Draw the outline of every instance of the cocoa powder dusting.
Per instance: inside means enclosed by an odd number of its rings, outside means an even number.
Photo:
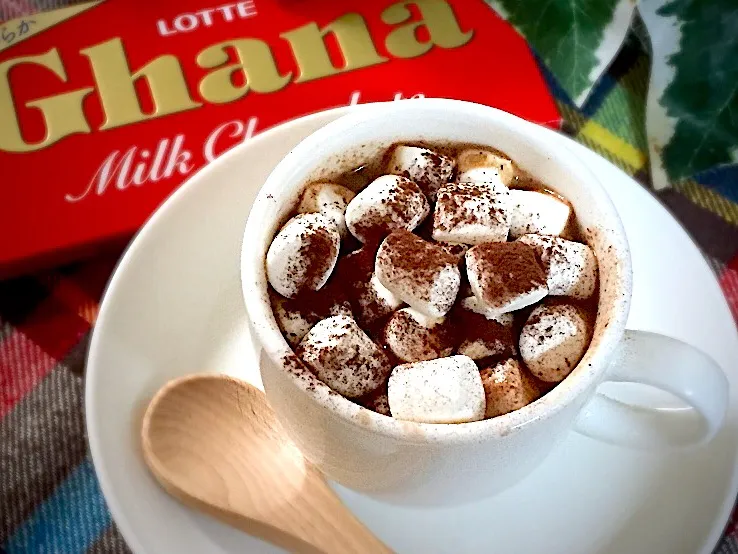
[[[393,331],[411,341],[413,350],[417,352],[417,359],[404,361],[419,361],[432,359],[448,355],[456,346],[456,335],[448,320],[438,324],[429,329],[420,324],[407,312],[397,311],[384,328],[382,340],[385,343],[390,324]]]
[[[336,246],[329,230],[322,227],[312,226],[302,235],[303,241],[299,252],[301,257],[305,261],[303,281],[306,289],[313,290],[317,289],[323,276],[328,272],[337,252]]]
[[[399,168],[390,164],[390,160],[394,154],[395,149],[399,146],[405,146],[397,144],[388,150],[385,157],[384,167],[387,167],[390,172],[404,177],[412,181],[417,184],[425,195],[433,199],[439,187],[444,183],[448,182],[453,176],[455,165],[454,159],[443,155],[433,151],[428,151],[421,153],[422,163],[419,161],[414,163],[407,169],[399,170]]]
[[[368,242],[359,249],[340,258],[329,281],[329,285],[336,284],[336,289],[350,305],[355,318],[362,328],[375,340],[386,318],[391,312],[386,309],[371,292],[369,282],[373,273],[376,254],[379,247],[378,242]]]
[[[341,390],[354,390],[359,386],[369,384],[385,382],[391,369],[390,360],[380,348],[375,343],[371,353],[366,351],[366,343],[357,340],[357,324],[350,318],[345,324],[332,327],[329,340],[316,345],[306,339],[299,344],[295,351],[296,355],[322,380],[332,388],[337,388]]]
[[[444,249],[447,253],[456,258],[459,263],[464,257],[470,246],[463,244],[458,244],[442,242],[438,241],[437,244]]]
[[[392,233],[384,241],[383,252],[387,258],[386,263],[391,266],[405,272],[410,275],[414,283],[421,285],[432,281],[440,269],[450,265],[456,265],[459,257],[451,254],[443,247],[437,244],[426,241],[408,231],[400,230]]]
[[[332,277],[350,287],[354,283],[360,283],[367,282],[370,278],[374,270],[375,259],[377,251],[379,247],[379,242],[374,242],[368,241],[362,247],[341,257],[338,261],[335,268]]]
[[[354,225],[355,232],[366,241],[377,242],[385,236],[395,230],[408,228],[417,212],[427,201],[421,189],[412,181],[404,177],[399,177],[396,184],[381,201],[382,210],[372,209],[367,212],[359,223]]]
[[[498,356],[503,358],[515,356],[517,349],[517,334],[514,328],[506,326],[475,312],[465,309],[461,304],[459,299],[449,314],[449,328],[453,334],[453,342],[456,348],[466,339],[471,341],[480,340],[490,344],[502,344]],[[483,361],[488,363],[489,359]]]
[[[387,387],[387,383],[386,383],[375,391],[358,399],[357,398],[357,403],[366,408],[380,414],[387,416],[391,416],[389,405]]]
[[[473,222],[475,218],[469,211],[468,201],[490,197],[490,204],[492,200],[492,194],[487,186],[469,183],[461,184],[454,183],[440,189],[438,193],[437,207],[434,213],[434,226],[444,232],[449,232],[463,223]],[[490,213],[496,217],[500,211],[494,207]]]
[[[474,263],[484,301],[491,306],[499,305],[501,300],[521,295],[533,289],[540,288],[546,284],[545,274],[537,259],[534,249],[529,245],[518,242],[486,243],[473,248],[466,254],[472,258],[468,263]]]

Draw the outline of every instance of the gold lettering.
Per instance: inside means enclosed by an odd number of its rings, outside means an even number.
[[[82,50],[80,53],[86,56],[90,61],[105,114],[106,119],[100,129],[104,130],[197,108],[202,105],[191,98],[179,61],[175,56],[167,55],[156,58],[131,74],[121,40],[116,38]],[[149,114],[143,113],[135,87],[135,81],[141,78],[145,78],[150,89],[154,104],[154,111]]]
[[[39,109],[44,118],[46,130],[46,136],[42,141],[34,144],[26,142],[22,136],[10,86],[9,74],[12,68],[24,64],[38,65],[51,71],[63,81],[67,82],[67,75],[57,49],[52,49],[44,54],[11,59],[0,64],[0,122],[0,150],[11,152],[30,152],[50,146],[65,137],[75,133],[90,133],[90,128],[85,118],[82,103],[85,96],[91,92],[93,88],[86,88],[54,96],[26,102],[25,106]]]
[[[295,82],[304,82],[385,62],[387,58],[380,56],[375,47],[365,21],[361,15],[354,13],[349,13],[338,18],[321,29],[314,23],[310,23],[296,29],[281,34],[280,36],[289,41],[301,73]],[[337,40],[345,62],[342,68],[336,68],[331,60],[324,38],[331,32]]]
[[[291,72],[283,76],[279,72],[269,46],[261,40],[255,39],[237,39],[210,46],[201,52],[197,58],[197,64],[201,67],[207,69],[219,67],[203,78],[199,86],[200,93],[205,100],[214,103],[225,103],[237,100],[244,96],[250,89],[262,93],[267,93],[279,90],[288,84],[292,76]],[[245,83],[241,86],[234,86],[232,79],[233,74],[240,71],[244,73]],[[233,48],[238,56],[238,63],[225,65],[229,58],[226,48]]]
[[[400,2],[389,7],[380,16],[386,24],[395,25],[406,22],[412,15],[408,6],[415,5],[421,13],[421,20],[410,22],[392,31],[386,38],[385,45],[388,51],[394,56],[402,58],[410,58],[422,55],[429,51],[433,45],[448,49],[465,45],[472,37],[474,31],[463,32],[450,5],[444,0],[414,0]],[[417,29],[423,26],[427,28],[431,40],[422,42],[417,39]]]

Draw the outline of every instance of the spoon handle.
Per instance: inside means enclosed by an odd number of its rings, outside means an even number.
[[[306,490],[297,503],[297,509],[301,515],[299,525],[305,532],[300,534],[305,541],[326,554],[388,554],[393,552],[364,526],[348,509],[325,482],[319,472],[310,467],[315,478],[306,480]]]
[[[241,514],[237,500],[227,507],[205,502],[173,485],[153,466],[152,470],[158,481],[168,493],[189,507],[204,512],[226,524],[294,553],[307,554],[394,554],[391,550],[366,528],[346,507],[315,471],[311,469],[314,477],[308,480],[311,493],[307,496],[296,497],[291,505],[285,505],[272,515],[274,525]]]

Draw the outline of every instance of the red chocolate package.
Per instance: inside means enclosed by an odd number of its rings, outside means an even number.
[[[561,119],[527,43],[482,0],[251,0],[216,5],[199,0],[107,0],[36,14],[0,24],[0,278],[79,258],[110,244],[127,241],[157,206],[183,181],[231,147],[278,123],[324,109],[359,103],[429,97],[455,98],[491,105],[556,129]]]

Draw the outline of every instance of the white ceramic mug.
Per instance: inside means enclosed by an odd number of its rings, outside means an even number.
[[[596,178],[562,143],[546,141],[535,125],[491,107],[445,99],[422,99],[365,106],[311,134],[289,153],[271,173],[252,208],[245,231],[241,261],[243,293],[253,332],[262,347],[261,372],[268,400],[303,453],[329,477],[347,486],[396,502],[446,504],[478,499],[510,486],[535,468],[571,429],[608,442],[636,448],[657,448],[692,445],[710,440],[722,425],[728,402],[728,382],[719,367],[708,356],[670,337],[625,329],[632,289],[630,253],[617,211]],[[500,149],[549,187],[570,200],[588,242],[598,257],[600,282],[598,314],[592,342],[580,363],[563,382],[537,401],[515,412],[480,422],[441,425],[406,422],[376,414],[332,392],[299,362],[280,332],[268,301],[265,255],[275,233],[294,206],[305,184],[358,166],[394,142],[419,140],[472,142]],[[595,392],[603,381],[629,381],[654,386],[674,394],[693,407],[690,418],[681,411],[661,411],[633,407]]]

